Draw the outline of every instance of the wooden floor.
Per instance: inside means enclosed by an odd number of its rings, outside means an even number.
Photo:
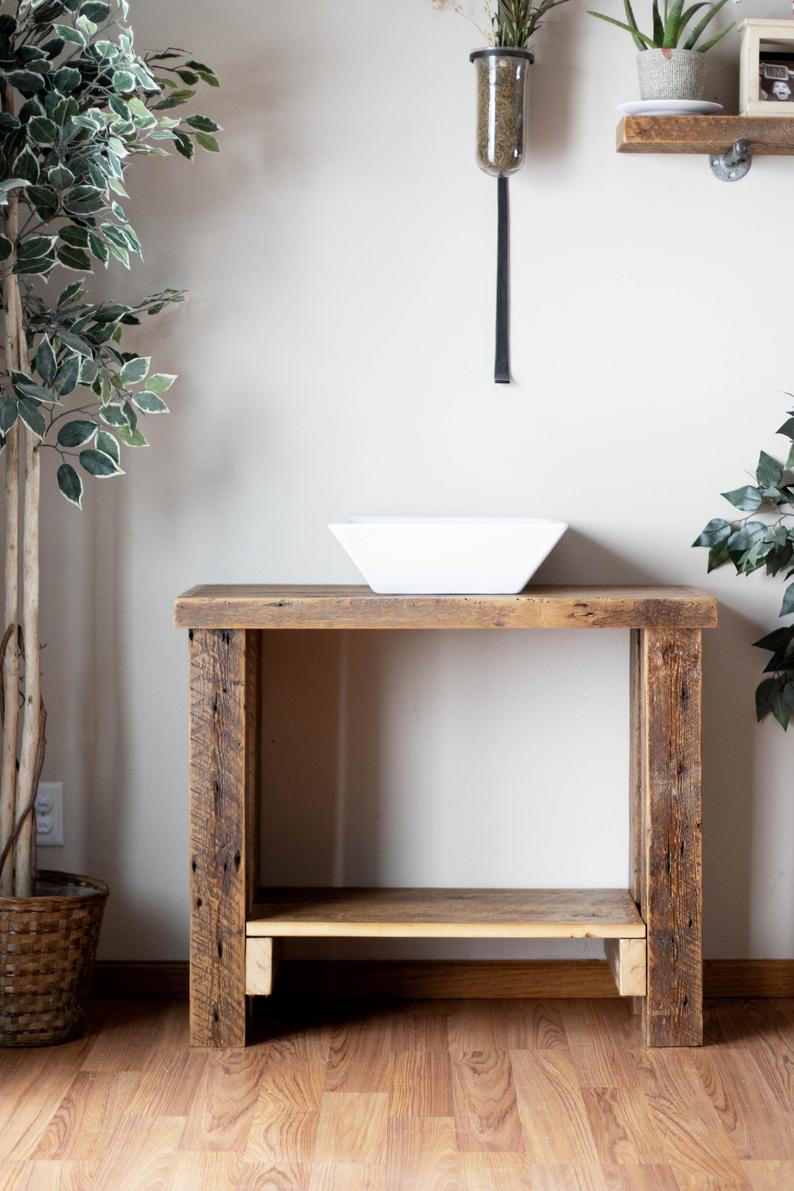
[[[186,1003],[101,1003],[94,1008],[85,1038],[62,1048],[0,1053],[0,1191],[123,1191],[256,1189],[260,1191],[698,1191],[790,1191],[794,1186],[794,1001],[715,1001],[707,1011],[707,1045],[702,1050],[646,1051],[639,1046],[639,1024],[625,1001],[469,1001],[332,1003],[290,1009],[264,1004],[256,1044],[244,1052],[189,1051]]]

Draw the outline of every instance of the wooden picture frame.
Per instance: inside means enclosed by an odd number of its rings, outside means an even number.
[[[740,115],[776,118],[794,115],[794,19],[782,20],[759,18],[752,18],[744,21],[739,27],[742,34],[740,57]],[[769,53],[779,49],[782,55],[792,55],[788,86],[792,97],[790,101],[762,99],[760,73],[762,53]]]

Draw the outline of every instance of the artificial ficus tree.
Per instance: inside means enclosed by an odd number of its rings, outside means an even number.
[[[46,714],[41,694],[39,618],[40,567],[39,532],[42,450],[58,453],[57,484],[66,501],[81,509],[85,478],[110,479],[123,475],[123,452],[148,445],[141,423],[145,417],[168,412],[164,396],[176,376],[152,371],[150,358],[123,350],[123,331],[184,297],[170,288],[133,305],[121,300],[92,301],[85,284],[96,269],[120,264],[126,268],[143,249],[123,207],[127,171],[135,156],[176,152],[191,160],[198,147],[216,153],[218,125],[206,116],[174,114],[174,110],[192,101],[198,84],[219,85],[213,70],[180,50],[137,53],[126,0],[1,0],[0,5],[0,234],[4,327],[0,376],[0,447],[4,462],[3,634],[0,643],[2,750],[0,757],[0,896],[30,896],[35,888],[34,801],[44,759]]]
[[[794,409],[777,431],[790,441],[784,463],[764,451],[760,452],[753,482],[721,494],[736,509],[747,515],[741,518],[713,518],[705,527],[692,546],[708,548],[708,572],[726,564],[733,564],[737,574],[747,576],[762,569],[771,577],[783,576],[786,585],[781,604],[780,617],[794,615]],[[794,709],[794,623],[772,631],[753,644],[771,654],[756,692],[756,713],[759,722],[770,713],[786,731]]]

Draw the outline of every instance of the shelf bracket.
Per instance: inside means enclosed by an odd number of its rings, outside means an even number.
[[[745,177],[751,168],[752,160],[751,146],[749,141],[743,139],[735,142],[732,149],[723,154],[709,154],[709,163],[711,170],[715,177],[724,182],[733,182]]]

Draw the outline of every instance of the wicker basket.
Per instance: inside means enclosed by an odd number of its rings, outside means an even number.
[[[44,1046],[69,1041],[79,1030],[85,1009],[108,888],[103,882],[72,874],[44,871],[38,874],[36,896],[29,898],[0,898],[0,1047]]]

